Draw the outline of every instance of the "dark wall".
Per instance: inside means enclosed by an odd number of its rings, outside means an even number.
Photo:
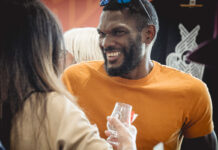
[[[194,5],[190,6],[190,0],[153,0],[152,2],[155,7],[159,17],[160,25],[160,29],[158,37],[151,54],[152,59],[162,63],[162,64],[166,64],[167,56],[171,53],[175,52],[176,46],[183,41],[181,34],[181,29],[178,28],[181,23],[190,34],[199,24],[199,28],[195,35],[193,34],[196,38],[193,43],[197,45],[204,41],[213,38],[214,26],[215,14],[216,4],[217,0],[196,0]],[[212,99],[214,115],[215,132],[218,133],[218,69],[212,68],[208,66],[204,66],[202,79],[206,83],[209,89]],[[186,60],[181,60],[183,58],[179,57],[174,61],[183,61],[184,64],[188,66],[190,62],[186,62]],[[193,51],[190,48],[188,51]],[[189,5],[190,7],[186,7]]]

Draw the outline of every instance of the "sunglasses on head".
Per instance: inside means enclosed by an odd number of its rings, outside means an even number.
[[[145,11],[146,15],[147,15],[150,21],[152,21],[151,17],[144,5],[142,1],[143,0],[138,0],[141,6],[142,6]],[[115,0],[116,2],[120,4],[125,4],[123,5],[130,3],[131,1],[135,1],[133,0]],[[100,6],[105,6],[109,4],[111,0],[101,0],[100,2]]]

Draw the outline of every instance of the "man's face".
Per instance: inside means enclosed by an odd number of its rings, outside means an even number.
[[[99,41],[100,47],[102,51],[105,61],[105,68],[107,72],[110,76],[121,76],[128,73],[132,70],[136,68],[142,58],[144,53],[142,51],[141,44],[141,37],[140,33],[137,29],[136,27],[136,23],[133,17],[128,17],[128,12],[122,11],[124,12],[118,11],[104,11],[101,16],[99,26],[98,25]]]

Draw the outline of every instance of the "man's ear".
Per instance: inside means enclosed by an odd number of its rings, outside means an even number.
[[[155,28],[155,26],[153,25],[149,25],[143,28],[141,33],[142,41],[142,42],[146,44],[150,44],[154,38],[155,36],[155,31],[156,33]]]

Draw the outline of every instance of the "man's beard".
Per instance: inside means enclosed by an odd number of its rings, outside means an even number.
[[[114,68],[108,68],[107,65],[107,59],[105,54],[104,53],[105,65],[105,69],[108,75],[111,76],[121,76],[128,73],[137,67],[142,58],[141,53],[142,49],[141,44],[141,37],[138,35],[136,39],[137,40],[134,40],[130,39],[128,43],[131,43],[127,46],[129,47],[123,47],[121,50],[121,51],[124,55],[124,59],[123,62],[120,67]],[[111,49],[113,49],[112,47]]]

